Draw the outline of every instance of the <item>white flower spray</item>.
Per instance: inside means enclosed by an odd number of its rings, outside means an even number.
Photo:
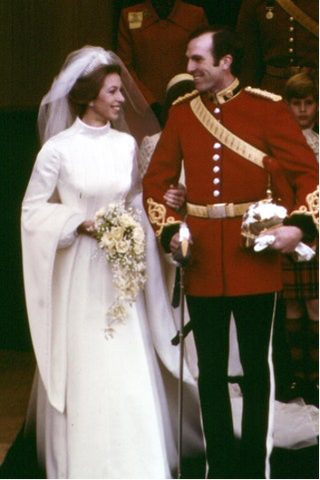
[[[111,266],[113,275],[113,283],[117,290],[117,294],[114,301],[107,311],[107,316],[109,320],[105,330],[106,338],[112,338],[114,333],[114,325],[117,323],[124,323],[127,316],[127,312],[126,305],[132,305],[136,300],[140,290],[144,288],[146,281],[145,236],[140,220],[139,212],[135,211],[131,208],[125,209],[124,202],[110,204],[107,208],[101,208],[95,213],[94,221],[95,237],[97,238],[99,248],[102,252]]]

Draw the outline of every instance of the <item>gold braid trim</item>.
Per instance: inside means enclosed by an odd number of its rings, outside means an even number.
[[[307,195],[306,200],[306,201],[308,208],[304,205],[299,207],[299,209],[292,212],[291,212],[290,216],[294,214],[301,214],[308,215],[312,216],[314,222],[317,228],[319,229],[319,186],[317,186],[317,189],[313,192]]]
[[[264,169],[263,159],[266,155],[266,154],[240,138],[225,127],[213,116],[203,103],[201,98],[199,96],[190,101],[190,105],[191,109],[202,125],[216,138],[224,145],[241,156],[250,161],[259,167]]]
[[[156,202],[151,198],[147,198],[148,210],[148,216],[151,223],[160,227],[156,231],[156,236],[159,237],[162,232],[164,227],[176,223],[183,223],[178,221],[172,216],[166,218],[166,214],[167,210],[165,206]]]
[[[194,90],[191,92],[187,92],[187,93],[183,95],[178,97],[177,99],[172,102],[172,106],[174,106],[182,103],[187,100],[188,100],[193,97],[198,96],[199,96],[199,92],[198,90]]]
[[[266,90],[263,90],[259,88],[254,88],[250,86],[246,86],[244,90],[248,93],[254,95],[252,96],[257,96],[262,98],[276,102],[278,102],[282,100],[282,96],[275,94]]]
[[[313,192],[307,195],[306,199],[312,216],[315,224],[319,231],[319,185],[318,185],[316,190]]]

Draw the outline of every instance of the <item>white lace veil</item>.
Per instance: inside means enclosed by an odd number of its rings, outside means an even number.
[[[78,78],[91,73],[94,69],[103,64],[119,64],[121,68],[121,76],[123,88],[123,92],[126,99],[124,111],[113,125],[117,129],[131,133],[136,138],[139,144],[144,135],[151,135],[160,131],[160,126],[154,114],[123,63],[117,55],[111,51],[107,51],[100,47],[86,46],[69,54],[61,69],[60,73],[55,78],[49,91],[43,98],[40,105],[38,116],[38,125],[40,140],[42,144],[54,135],[67,128],[72,124],[75,119],[68,102],[68,95]]]

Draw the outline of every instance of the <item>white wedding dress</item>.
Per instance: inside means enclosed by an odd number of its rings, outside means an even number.
[[[156,239],[144,216],[144,224],[147,234],[147,263],[148,279],[146,289],[132,306],[125,324],[117,325],[113,339],[105,339],[106,312],[115,297],[111,270],[105,258],[97,253],[97,241],[89,236],[75,234],[76,227],[84,220],[91,219],[99,208],[112,202],[124,200],[142,209],[136,158],[137,146],[132,136],[111,129],[109,124],[99,128],[90,127],[77,119],[70,128],[49,140],[40,151],[24,198],[22,212],[22,238],[25,290],[30,326],[38,367],[29,406],[27,433],[36,424],[38,458],[48,478],[111,478],[115,479],[172,478],[177,462],[176,396],[179,366],[178,349],[169,343],[176,332],[162,276]],[[184,447],[186,456],[199,453],[203,448],[196,384],[186,365],[185,372],[186,418]]]

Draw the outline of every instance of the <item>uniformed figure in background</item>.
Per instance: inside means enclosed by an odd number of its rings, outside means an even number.
[[[166,87],[170,79],[178,73],[185,71],[186,67],[185,51],[188,37],[192,31],[203,25],[208,24],[203,8],[185,3],[181,0],[147,0],[136,5],[122,9],[120,17],[118,35],[118,43],[117,52],[132,75],[149,104],[161,120],[161,109],[165,101]]]
[[[183,217],[176,210],[167,207],[163,197],[169,186],[178,184],[183,158],[187,197],[187,224],[191,232],[191,262],[185,269],[185,290],[197,351],[199,371],[199,388],[209,468],[208,478],[270,478],[269,458],[272,447],[272,424],[269,410],[273,396],[270,342],[277,291],[281,290],[281,252],[291,252],[304,235],[316,235],[318,164],[301,131],[280,96],[253,89],[241,89],[238,78],[240,67],[241,52],[234,32],[224,29],[217,31],[210,29],[192,34],[187,48],[188,72],[192,74],[198,92],[179,101],[170,109],[169,116],[143,180],[144,204],[151,223],[165,251],[174,252],[179,248],[179,230]],[[269,180],[267,168],[272,162],[272,157],[276,157],[297,194],[293,210],[282,226],[273,229],[274,241],[272,246],[263,252],[257,253],[242,246],[240,234],[243,214],[251,203],[265,198]],[[236,323],[240,356],[244,374],[242,382],[243,401],[241,451],[242,470],[236,460],[236,450],[228,385],[229,326],[232,311]]]
[[[245,85],[257,86],[282,95],[286,81],[293,75],[307,69],[314,74],[319,68],[319,29],[318,25],[319,7],[319,0],[243,0],[238,17],[237,29],[241,35],[244,45],[245,55],[241,77],[241,81]]]

